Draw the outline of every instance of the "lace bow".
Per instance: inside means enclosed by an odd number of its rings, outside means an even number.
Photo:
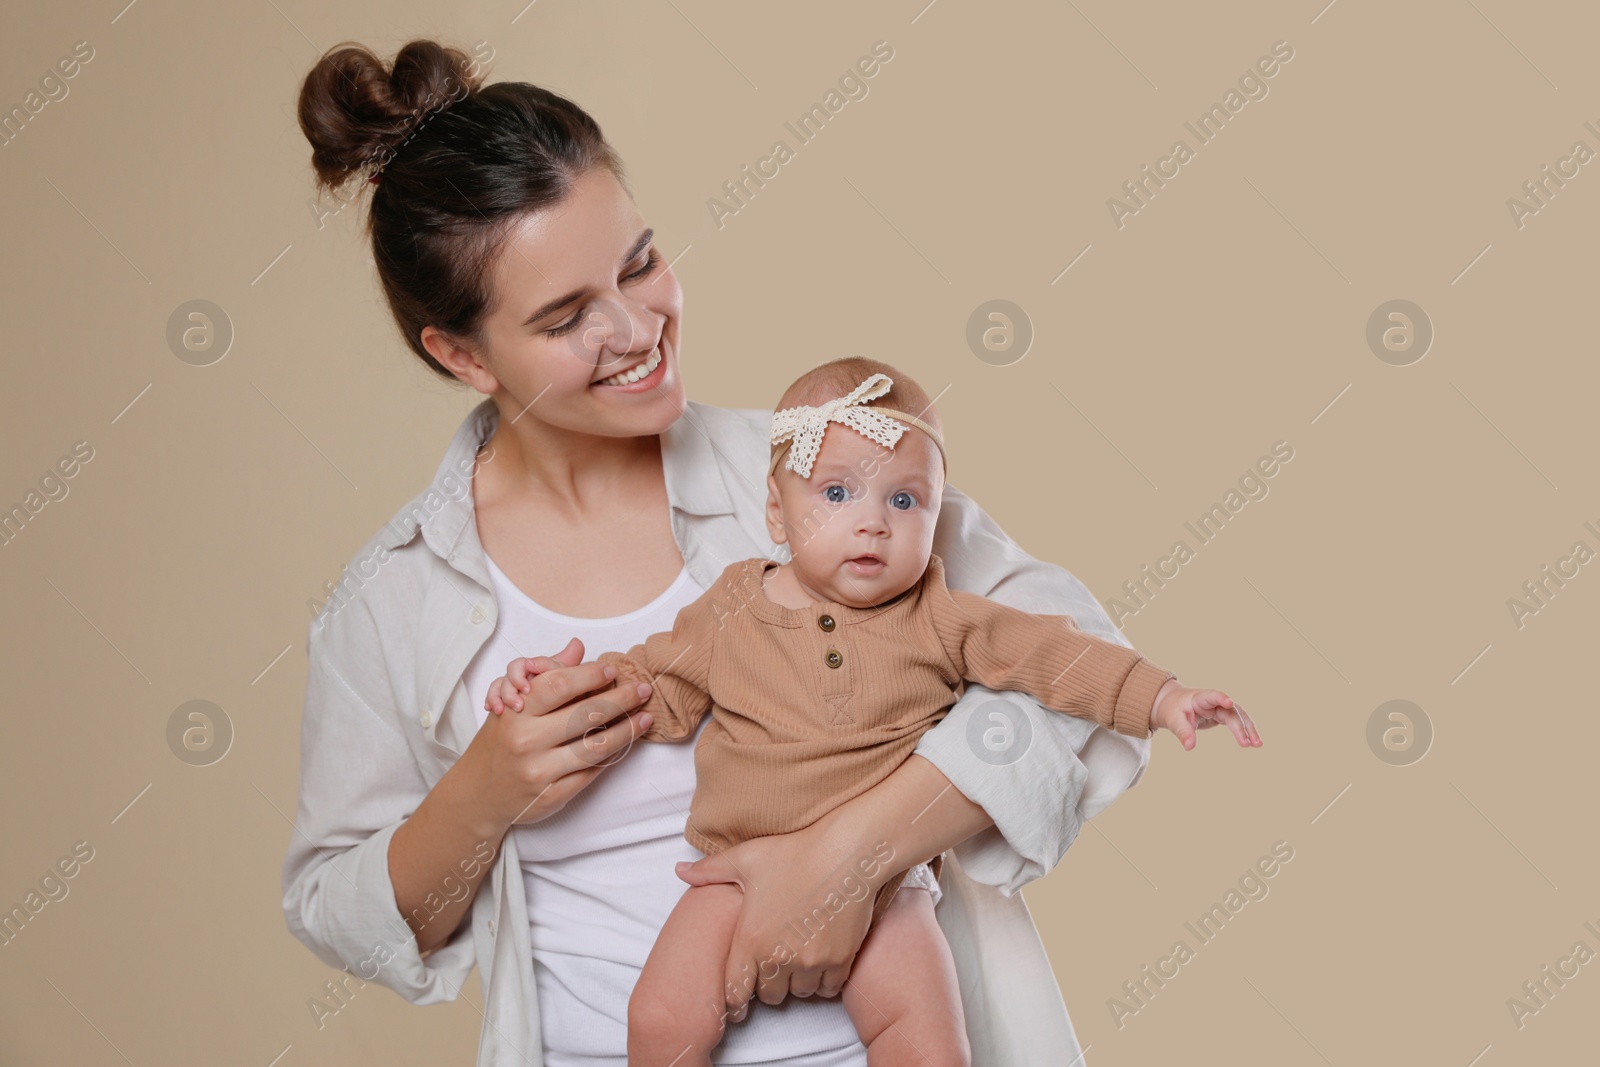
[[[865,405],[871,400],[886,394],[894,383],[887,374],[874,373],[849,393],[818,406],[799,406],[783,409],[774,414],[771,426],[771,444],[775,445],[793,439],[785,466],[802,477],[809,477],[813,463],[819,451],[829,421],[843,423],[879,444],[892,448],[908,427],[906,423]]]

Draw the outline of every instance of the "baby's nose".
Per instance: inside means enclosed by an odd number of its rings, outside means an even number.
[[[886,514],[882,508],[870,505],[863,508],[861,513],[857,519],[857,532],[883,536],[888,534],[889,528]]]

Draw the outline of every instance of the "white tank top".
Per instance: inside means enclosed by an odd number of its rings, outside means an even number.
[[[626,1067],[627,1003],[654,940],[687,885],[674,872],[675,863],[703,856],[682,837],[694,787],[693,738],[677,743],[638,743],[621,761],[604,771],[558,813],[540,822],[512,829],[522,866],[547,1067]],[[555,613],[532,601],[489,559],[487,567],[498,608],[497,628],[464,673],[480,727],[489,714],[482,706],[490,684],[518,656],[554,655],[575,635],[583,642],[586,662],[605,650],[626,651],[654,632],[670,630],[679,610],[705,592],[685,568],[665,591],[637,611],[609,618],[578,618]],[[868,1059],[840,998],[789,998],[777,1007],[756,1002],[743,1022],[730,1023],[712,1058],[715,1064],[770,1064],[788,1067],[865,1067]]]

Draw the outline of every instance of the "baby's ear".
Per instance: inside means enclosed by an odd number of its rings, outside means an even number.
[[[774,473],[767,476],[768,497],[765,512],[765,519],[771,540],[776,544],[785,544],[788,538],[783,523],[782,510],[777,482]]]

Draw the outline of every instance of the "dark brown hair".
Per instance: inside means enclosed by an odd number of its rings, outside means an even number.
[[[317,189],[337,192],[353,180],[374,191],[367,222],[380,281],[405,341],[430,369],[452,383],[458,380],[421,345],[420,332],[427,324],[457,339],[479,344],[483,319],[493,308],[491,268],[511,226],[523,216],[561,201],[577,178],[594,166],[606,166],[627,189],[623,166],[592,117],[571,101],[527,82],[502,82],[483,87],[478,62],[462,51],[427,39],[407,43],[388,66],[366,47],[349,41],[331,48],[305,77],[297,104],[300,127],[311,144]]]

